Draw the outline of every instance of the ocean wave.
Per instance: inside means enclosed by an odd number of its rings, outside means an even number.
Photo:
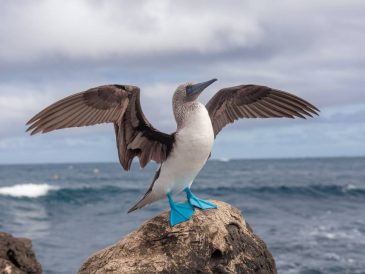
[[[81,202],[93,201],[124,193],[129,193],[137,192],[135,193],[146,191],[143,189],[129,188],[109,185],[105,186],[90,186],[68,187],[62,187],[45,184],[20,184],[6,187],[0,187],[0,197],[3,196],[15,199],[26,199],[39,200],[43,202]]]
[[[143,189],[129,188],[109,185],[109,186],[94,187],[90,187],[86,186],[77,188],[62,188],[56,191],[52,191],[46,197],[42,197],[43,200],[52,202],[55,201],[81,203],[107,199],[110,197],[123,194],[137,193],[146,191]]]
[[[0,187],[0,195],[9,196],[15,198],[27,198],[40,199],[48,201],[75,201],[96,200],[122,194],[128,194],[135,193],[136,195],[144,193],[146,189],[138,188],[129,188],[121,186],[110,185],[104,186],[86,186],[70,188],[65,188],[44,184],[21,184],[7,187]],[[343,196],[365,196],[365,189],[350,185],[343,186],[335,185],[319,185],[297,186],[273,186],[251,187],[246,186],[238,187],[212,187],[202,188],[197,186],[193,188],[195,192],[210,194],[217,196],[229,195],[233,193],[248,195],[284,196],[295,196],[320,197]]]
[[[314,197],[323,196],[361,196],[365,195],[365,188],[357,187],[353,185],[347,185],[343,186],[339,185],[317,185],[313,185],[301,186],[288,186],[284,185],[278,186],[247,187],[227,187],[205,188],[198,188],[198,191],[204,192],[219,193],[230,193],[251,194],[284,195],[316,196]]]
[[[15,197],[20,198],[24,197],[29,198],[35,198],[47,195],[51,190],[58,190],[59,188],[45,183],[43,184],[34,184],[31,183],[27,184],[21,184],[10,186],[4,187],[0,187],[0,195]]]

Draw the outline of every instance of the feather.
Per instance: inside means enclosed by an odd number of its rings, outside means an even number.
[[[317,114],[318,109],[308,102],[301,98],[286,92],[259,85],[241,85],[222,89],[215,94],[207,104],[206,107],[209,113],[212,123],[215,135],[216,136],[222,129],[222,128],[240,118],[259,118],[282,117],[292,118],[297,117],[304,118],[307,116],[312,117],[312,114]]]
[[[31,118],[27,124],[29,126],[27,130],[34,134],[41,132],[45,133],[55,130],[64,128],[85,126],[103,123],[114,123],[119,160],[124,169],[128,170],[135,156],[139,156],[141,166],[144,167],[149,161],[153,160],[160,163],[166,159],[172,149],[174,138],[174,134],[166,134],[155,129],[148,121],[143,114],[140,103],[140,92],[138,87],[123,85],[104,85],[87,90],[64,98],[46,108]]]

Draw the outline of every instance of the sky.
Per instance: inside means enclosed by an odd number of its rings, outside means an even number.
[[[365,2],[361,0],[336,1],[332,0],[265,0],[209,1],[147,0],[143,1],[89,0],[58,1],[0,0],[0,164],[17,163],[36,163],[117,161],[114,130],[111,124],[61,130],[42,135],[28,136],[25,123],[35,114],[48,105],[70,94],[103,84],[132,84],[140,87],[142,108],[147,118],[156,128],[169,133],[175,131],[176,125],[172,114],[171,97],[177,86],[188,81],[200,82],[215,78],[219,80],[205,90],[200,99],[204,104],[221,88],[242,84],[260,84],[291,92],[309,101],[321,110],[320,116],[312,119],[251,119],[241,120],[226,128],[218,135],[211,158],[223,159],[240,158],[270,158],[365,156]]]

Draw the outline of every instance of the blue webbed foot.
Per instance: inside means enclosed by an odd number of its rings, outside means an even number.
[[[174,202],[172,198],[170,193],[167,194],[169,201],[171,210],[170,211],[170,224],[171,226],[175,226],[175,225],[188,220],[191,219],[192,216],[194,212],[194,210],[193,206],[188,203],[182,203],[178,204]]]
[[[200,199],[193,194],[190,189],[191,188],[185,188],[184,190],[186,193],[188,201],[191,205],[204,210],[205,209],[216,208],[218,207],[214,204],[205,200],[201,199]]]

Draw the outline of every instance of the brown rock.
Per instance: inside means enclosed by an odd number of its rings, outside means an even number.
[[[168,211],[147,221],[137,230],[126,236],[117,243],[98,252],[90,257],[81,267],[78,274],[119,274],[165,273],[169,274],[180,273],[199,273],[203,274],[222,273],[243,273],[270,274],[277,273],[273,257],[262,240],[254,234],[241,215],[239,210],[223,202],[213,201],[218,205],[218,209],[196,210],[192,219],[187,222],[179,224],[171,228],[168,224]]]
[[[32,245],[30,239],[20,238],[16,238],[9,234],[8,233],[0,232],[0,274],[39,274],[43,272],[41,266],[36,259],[34,252],[32,250]]]

